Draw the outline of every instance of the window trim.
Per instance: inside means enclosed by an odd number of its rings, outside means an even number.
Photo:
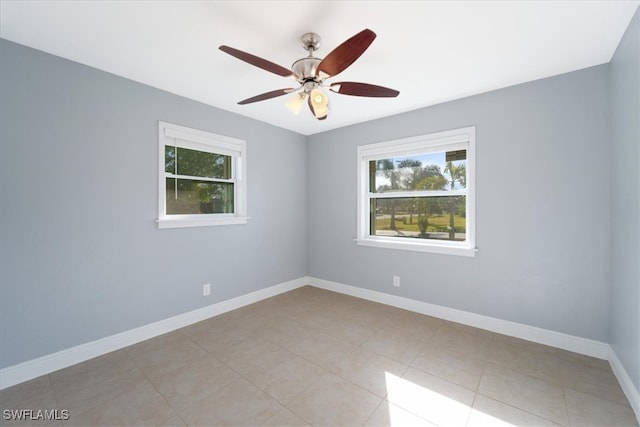
[[[170,123],[158,121],[158,160],[158,216],[157,223],[159,229],[239,224],[246,224],[248,220],[247,211],[247,176],[246,141]],[[166,215],[165,150],[166,145],[187,148],[205,152],[227,155],[232,156],[232,165],[234,189],[234,214],[213,213],[209,214],[171,215]],[[227,181],[218,179],[215,181]]]
[[[356,245],[393,249],[427,252],[471,257],[475,257],[477,253],[475,240],[475,126],[461,128],[394,140],[358,146],[357,151],[357,236],[355,240]],[[368,161],[386,158],[405,156],[435,152],[447,151],[458,148],[465,148],[467,152],[466,170],[467,174],[466,191],[466,240],[462,242],[420,239],[402,239],[395,237],[370,235],[369,188],[369,172]],[[377,198],[395,198],[404,195],[411,197],[414,192],[375,193]],[[444,195],[452,195],[451,191],[443,191]]]

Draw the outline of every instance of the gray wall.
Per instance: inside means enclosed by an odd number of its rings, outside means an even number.
[[[309,275],[324,279],[606,342],[608,338],[609,164],[608,90],[609,80],[608,64],[516,86],[383,119],[310,136],[308,144]],[[356,149],[358,145],[462,127],[476,125],[477,153],[476,165],[477,257],[473,258],[356,246],[353,240],[356,232]],[[392,288],[392,274],[401,276],[401,288]]]
[[[15,44],[0,39],[0,346],[0,367],[5,367],[292,279],[308,275],[602,341],[610,342],[639,388],[638,339],[639,284],[638,213],[639,188],[638,115],[638,18],[637,13],[610,66],[604,65],[312,136],[308,138]],[[477,126],[477,258],[469,258],[355,246],[356,146],[364,144],[472,125]],[[250,224],[237,226],[158,230],[154,222],[157,215],[157,120],[171,122],[248,140]],[[203,299],[200,284],[211,281],[214,295]],[[391,275],[401,275],[402,287],[391,287]]]
[[[305,171],[306,151],[305,137],[12,43],[0,39],[0,197],[2,205],[0,212],[0,367],[5,367],[306,275],[307,264],[306,219]],[[157,209],[158,119],[247,140],[248,163],[248,205],[250,220],[247,225],[160,230],[156,227]],[[201,284],[211,282],[214,295],[203,298]]]
[[[640,146],[640,11],[638,10],[619,45],[610,64],[611,78],[611,139],[611,293],[610,342],[622,364],[634,383],[637,390],[640,388],[640,262]]]

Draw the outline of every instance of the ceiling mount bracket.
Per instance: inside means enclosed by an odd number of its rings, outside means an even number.
[[[318,50],[321,40],[320,36],[318,34],[311,32],[303,34],[300,38],[300,42],[302,43],[304,49],[308,51],[310,56],[312,55],[314,51]]]

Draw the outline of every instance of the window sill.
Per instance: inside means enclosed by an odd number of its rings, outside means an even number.
[[[181,218],[166,218],[156,220],[159,229],[174,228],[182,228],[191,227],[210,226],[244,224],[248,223],[248,217],[244,216],[228,216],[230,217],[214,218],[198,218],[194,219],[190,218],[189,219]]]
[[[432,243],[427,243],[402,242],[377,239],[355,239],[356,245],[392,249],[434,253],[470,257],[474,257],[477,255],[478,249],[473,247],[445,245],[440,245]]]

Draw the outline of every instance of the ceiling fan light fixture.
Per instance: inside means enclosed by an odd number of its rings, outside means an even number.
[[[297,115],[301,110],[304,102],[305,95],[304,91],[300,93],[296,93],[292,96],[290,98],[287,103],[287,107],[292,113]]]
[[[320,89],[316,87],[310,93],[308,102],[311,110],[314,115],[318,120],[322,120],[326,119],[329,110],[328,107],[328,98],[326,94]]]
[[[329,109],[325,107],[326,108],[317,109],[313,111],[315,117],[319,120],[324,120],[328,115]]]
[[[328,98],[326,94],[320,89],[316,87],[316,88],[311,91],[310,95],[312,103],[315,109],[326,109],[328,105]]]

